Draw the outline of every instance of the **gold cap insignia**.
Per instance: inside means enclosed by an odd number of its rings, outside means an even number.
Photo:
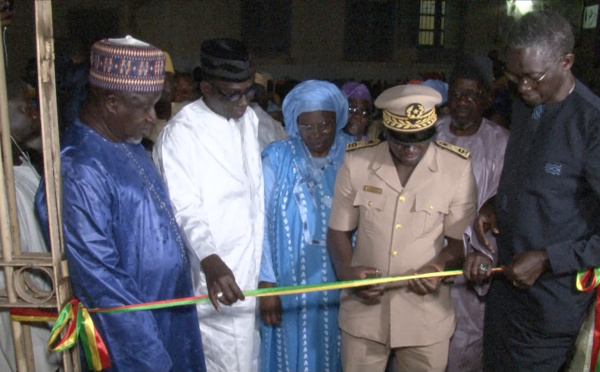
[[[406,107],[406,116],[396,115],[386,110],[383,111],[383,124],[390,129],[402,132],[414,132],[423,130],[428,128],[435,124],[437,116],[434,108],[424,113],[424,107],[420,104],[416,103]]]
[[[420,118],[423,114],[424,113],[424,109],[422,105],[417,103],[416,103],[409,105],[406,110],[406,116],[411,119],[416,119]]]

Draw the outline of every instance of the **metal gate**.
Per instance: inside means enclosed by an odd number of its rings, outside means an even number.
[[[61,196],[60,159],[54,64],[54,46],[52,20],[52,0],[35,0],[35,12],[39,105],[44,162],[44,174],[48,207],[50,248],[51,253],[33,253],[21,252],[15,195],[15,190],[8,110],[4,58],[0,58],[0,130],[1,134],[0,183],[0,237],[2,246],[0,262],[6,285],[5,293],[0,292],[0,312],[14,307],[45,310],[61,308],[72,296],[64,252],[60,204]],[[12,326],[15,348],[15,355],[18,371],[35,371],[30,329],[29,324],[12,321]],[[81,370],[77,348],[63,353],[64,370],[68,372]],[[30,278],[33,271],[46,275],[53,285],[50,292],[38,289]],[[4,50],[2,37],[0,39],[0,50]]]

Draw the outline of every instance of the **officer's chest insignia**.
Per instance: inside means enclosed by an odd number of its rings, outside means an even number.
[[[448,150],[466,159],[470,158],[470,151],[466,149],[443,141],[436,141],[435,143],[440,147],[444,149]]]
[[[382,194],[382,189],[377,187],[366,185],[363,188],[364,191],[378,194]]]
[[[346,147],[346,151],[352,151],[361,148],[370,147],[378,144],[381,141],[378,139],[373,139],[375,140],[364,141],[360,141],[349,143],[348,143]]]

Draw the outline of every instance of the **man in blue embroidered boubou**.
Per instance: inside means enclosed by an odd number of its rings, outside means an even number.
[[[73,122],[61,140],[62,207],[66,258],[74,294],[88,309],[113,307],[193,296],[191,269],[193,263],[169,202],[167,190],[154,164],[141,144],[142,138],[148,135],[157,118],[154,107],[163,89],[165,57],[159,49],[128,36],[122,39],[107,39],[96,42],[92,48],[89,93],[79,118]],[[95,326],[107,346],[112,370],[177,371],[206,371],[204,356],[195,305],[164,309],[113,314],[91,314]],[[36,208],[43,226],[49,225],[43,181],[36,196]]]

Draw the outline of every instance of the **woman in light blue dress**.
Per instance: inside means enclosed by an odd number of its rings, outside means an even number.
[[[345,96],[335,85],[324,81],[310,80],[297,85],[286,97],[283,103],[284,118],[289,139],[272,143],[264,149],[262,154],[265,183],[265,234],[259,287],[286,286],[323,283],[335,281],[336,277],[328,254],[325,240],[336,175],[344,156],[348,137],[341,134],[348,117],[348,102]],[[338,323],[339,291],[323,291],[317,292],[260,298],[261,322],[261,370],[266,371],[341,371],[341,366],[339,354],[340,342]]]

